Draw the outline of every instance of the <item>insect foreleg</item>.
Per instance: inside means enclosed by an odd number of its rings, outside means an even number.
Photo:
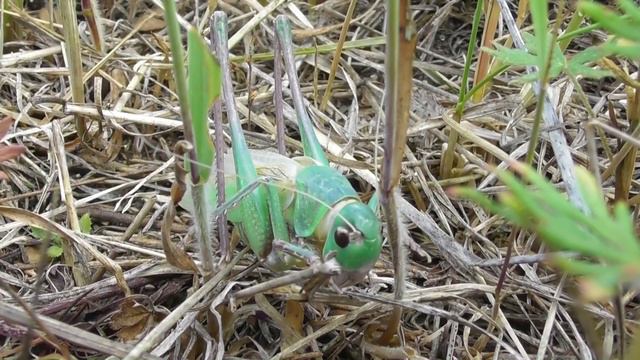
[[[281,251],[301,259],[305,261],[309,265],[319,262],[321,259],[315,251],[304,246],[285,241],[275,240],[273,244],[274,250]]]

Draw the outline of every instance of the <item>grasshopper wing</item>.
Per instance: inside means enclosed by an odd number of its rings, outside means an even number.
[[[358,195],[346,178],[335,169],[325,166],[308,166],[298,172],[296,179],[296,186],[297,192],[295,201],[294,220],[294,228],[297,236],[304,237],[308,237],[312,236],[319,224],[332,207],[332,206],[345,199],[350,198],[358,199]]]

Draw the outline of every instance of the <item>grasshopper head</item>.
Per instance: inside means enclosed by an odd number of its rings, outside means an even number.
[[[333,279],[337,286],[344,286],[361,281],[378,259],[381,251],[382,241],[380,221],[372,210],[366,205],[360,202],[351,202],[340,210],[327,236],[323,251],[324,257],[333,252],[337,261],[342,269],[342,274]]]

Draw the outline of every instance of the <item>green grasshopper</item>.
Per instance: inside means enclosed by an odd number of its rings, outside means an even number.
[[[290,158],[275,152],[249,150],[237,115],[233,106],[231,81],[225,51],[217,51],[223,75],[223,92],[226,100],[232,147],[231,152],[224,153],[225,197],[229,200],[228,218],[255,254],[264,261],[269,268],[279,271],[301,265],[303,260],[309,263],[319,259],[323,261],[334,259],[339,266],[339,273],[331,279],[336,286],[344,286],[361,281],[378,259],[382,247],[381,224],[372,208],[360,200],[357,193],[344,175],[331,167],[314,132],[312,123],[303,105],[301,92],[295,75],[290,26],[285,16],[276,18],[276,33],[280,42],[276,44],[276,52],[281,47],[288,74],[305,156]],[[209,216],[216,216],[221,213],[218,203],[215,176],[210,176],[205,188]],[[216,13],[212,29],[226,47],[226,18],[223,13]],[[208,133],[209,129],[206,122],[194,123],[194,133]],[[185,196],[180,204],[191,211],[190,196]]]

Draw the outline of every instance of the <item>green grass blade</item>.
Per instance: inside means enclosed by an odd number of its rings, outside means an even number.
[[[201,182],[206,182],[210,173],[210,169],[214,159],[214,146],[209,134],[208,115],[210,107],[219,96],[221,91],[221,79],[220,66],[211,54],[207,45],[196,29],[190,29],[188,33],[188,65],[189,73],[188,77],[189,101],[194,139],[194,144]]]
[[[635,22],[640,23],[640,7],[637,6],[634,1],[630,0],[619,0],[618,2],[621,9]]]
[[[543,69],[550,50],[548,44],[549,39],[548,34],[549,33],[548,26],[549,17],[548,10],[548,2],[545,0],[531,0],[530,3],[531,16],[534,29],[536,42],[538,53],[538,65],[539,69]]]
[[[460,104],[463,100],[468,90],[468,79],[471,66],[473,59],[473,55],[475,51],[477,35],[480,21],[482,17],[484,1],[480,0],[477,3],[472,23],[472,28],[469,42],[467,50],[467,54],[463,71],[458,103]],[[456,108],[463,109],[463,105]]]
[[[452,190],[450,193],[456,197],[466,199],[479,205],[486,210],[490,212],[501,216],[514,223],[519,224],[522,222],[518,214],[506,206],[491,199],[484,194],[474,189],[465,187],[459,187]]]
[[[640,258],[640,244],[636,238],[634,237],[635,229],[632,216],[625,202],[617,202],[613,209],[613,216],[618,226],[618,240],[625,250],[637,258]]]

